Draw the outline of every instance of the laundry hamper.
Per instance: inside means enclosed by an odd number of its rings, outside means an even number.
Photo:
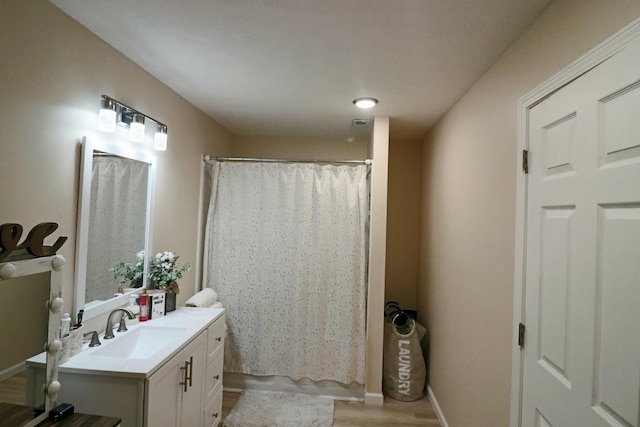
[[[385,310],[385,319],[383,365],[383,394],[400,401],[414,401],[422,398],[426,379],[426,366],[420,341],[426,333],[426,329],[420,325],[410,316],[397,307],[393,307],[388,304]]]

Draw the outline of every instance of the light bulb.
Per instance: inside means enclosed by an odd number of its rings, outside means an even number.
[[[130,140],[134,142],[144,142],[145,131],[145,127],[144,123],[145,119],[144,115],[136,113],[137,114],[133,114],[131,123],[130,124]]]
[[[167,127],[164,125],[158,125],[157,130],[154,136],[154,149],[164,151],[167,149]]]
[[[101,108],[99,112],[99,130],[105,132],[115,132],[116,126],[116,104],[114,100],[102,98],[101,103]]]
[[[365,109],[371,108],[375,106],[378,102],[378,100],[374,98],[370,97],[364,97],[353,100],[353,102],[357,107]]]

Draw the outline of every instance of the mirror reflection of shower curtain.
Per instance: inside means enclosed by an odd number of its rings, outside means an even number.
[[[366,165],[322,165],[310,163],[238,162],[213,162],[210,168],[212,188],[205,237],[206,286],[215,289],[226,310],[229,333],[225,345],[224,371],[257,375],[283,375],[294,379],[331,380],[347,384],[354,382],[364,383],[365,339],[368,194]]]
[[[88,244],[87,273],[85,301],[104,300],[112,297],[119,285],[109,270],[119,261],[135,262],[137,253],[144,248],[147,202],[148,165],[131,159],[109,156],[94,156],[91,184],[90,224]]]

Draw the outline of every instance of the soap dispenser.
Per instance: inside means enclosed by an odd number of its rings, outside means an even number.
[[[129,298],[129,305],[125,308],[135,317],[127,323],[131,324],[139,323],[140,307],[136,302],[137,296],[135,295],[131,295]]]

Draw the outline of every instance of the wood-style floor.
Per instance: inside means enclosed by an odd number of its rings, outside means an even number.
[[[353,402],[336,400],[334,404],[334,427],[353,427],[364,426],[368,427],[383,426],[387,427],[422,426],[434,426],[441,427],[430,401],[426,397],[414,402],[401,402],[385,397],[383,406],[367,405],[362,402]],[[19,404],[24,404],[24,391],[26,386],[25,375],[21,373],[0,383],[0,402]],[[224,420],[237,402],[241,393],[224,391],[223,396],[223,403],[222,414]]]
[[[0,402],[8,403],[16,405],[25,405],[26,373],[22,372],[0,382]]]
[[[385,397],[383,406],[365,404],[362,402],[334,401],[334,427],[383,426],[387,427],[422,426],[440,426],[434,409],[426,396],[420,400],[413,402],[401,402]],[[223,395],[223,418],[224,420],[235,405],[240,395],[239,393],[225,391]]]

